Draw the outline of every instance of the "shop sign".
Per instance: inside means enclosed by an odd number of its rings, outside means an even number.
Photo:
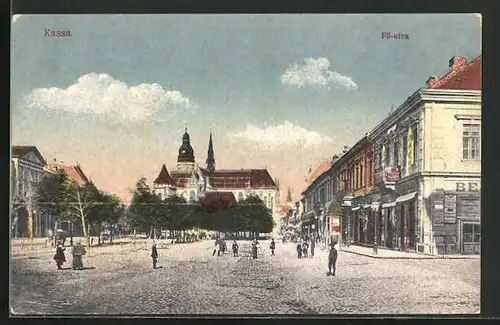
[[[400,169],[397,167],[386,167],[384,170],[384,182],[390,183],[394,183],[398,181],[400,178]]]
[[[452,223],[452,224],[456,223],[456,214],[457,200],[457,196],[454,194],[445,194],[444,201],[444,223]]]
[[[458,215],[462,218],[475,219],[479,219],[480,217],[480,199],[478,198],[463,198],[461,196],[459,201],[458,208]]]
[[[444,193],[433,193],[430,198],[430,205],[431,203],[430,210],[433,225],[437,226],[441,226],[444,225],[444,202],[445,200]]]
[[[479,192],[480,190],[480,183],[471,182],[473,183],[456,182],[456,191],[459,192]]]
[[[396,184],[396,185],[395,189],[398,194],[402,195],[408,193],[414,192],[418,192],[419,190],[419,185],[418,181],[414,180],[412,180],[405,182]]]

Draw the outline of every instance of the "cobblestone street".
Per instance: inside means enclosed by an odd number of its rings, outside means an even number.
[[[480,291],[480,259],[446,260],[393,260],[375,259],[343,252],[339,253],[337,277],[326,277],[327,252],[317,248],[315,258],[297,260],[293,243],[277,243],[276,256],[270,256],[269,242],[262,242],[258,260],[250,259],[250,242],[240,241],[240,257],[234,257],[230,254],[212,258],[213,241],[203,241],[195,243],[170,245],[166,248],[159,248],[159,269],[153,269],[149,249],[128,249],[119,245],[94,249],[84,259],[85,271],[65,270],[57,272],[52,256],[54,252],[49,248],[25,249],[22,254],[13,248],[11,283],[11,310],[16,314],[242,314],[348,314],[453,313],[458,314],[479,313]],[[70,267],[69,248],[66,252],[68,262],[62,267]]]

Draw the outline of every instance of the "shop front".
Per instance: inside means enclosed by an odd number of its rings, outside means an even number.
[[[480,254],[481,246],[480,200],[480,195],[479,191],[468,192],[456,191],[448,191],[440,189],[433,192],[430,197],[430,210],[432,221],[435,253],[440,255],[451,254]]]
[[[340,201],[335,198],[325,204],[327,226],[328,224],[327,239],[326,244],[328,245],[333,242],[338,243],[345,239],[343,236],[342,217],[344,214],[343,208],[340,203]]]
[[[341,223],[344,229],[343,230],[344,242],[349,243],[354,240],[353,233],[353,227],[354,227],[353,223],[354,211],[352,211],[353,206],[352,205],[353,196],[344,196],[342,200],[343,213],[341,221]]]
[[[398,196],[396,199],[396,208],[397,220],[399,221],[398,242],[398,249],[405,251],[422,251],[422,246],[420,242],[420,221],[418,215],[418,196],[420,183],[418,178],[414,177],[397,183],[396,182],[395,189]]]

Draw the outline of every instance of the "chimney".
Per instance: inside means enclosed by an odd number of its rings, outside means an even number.
[[[439,79],[435,76],[431,76],[427,79],[426,83],[429,88],[432,88],[438,80]]]

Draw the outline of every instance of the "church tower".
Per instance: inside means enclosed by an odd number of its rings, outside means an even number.
[[[194,170],[195,162],[194,151],[190,143],[190,137],[188,133],[187,134],[187,127],[184,134],[182,138],[182,144],[179,149],[179,153],[177,161],[177,169],[180,171],[190,172],[190,171]]]
[[[215,170],[215,161],[213,147],[212,137],[212,133],[210,132],[209,142],[208,149],[207,157],[206,162],[206,169],[210,172],[214,172]]]

